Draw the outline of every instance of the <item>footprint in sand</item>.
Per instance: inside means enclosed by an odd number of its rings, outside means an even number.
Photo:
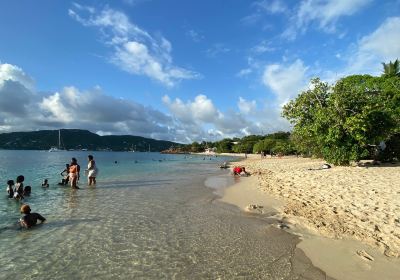
[[[363,260],[370,261],[374,261],[374,258],[370,255],[364,250],[358,250],[357,252],[357,256],[358,254]]]

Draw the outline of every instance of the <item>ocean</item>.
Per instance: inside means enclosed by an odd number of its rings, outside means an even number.
[[[167,155],[155,153],[65,151],[52,153],[45,151],[2,151],[0,153],[0,182],[3,186],[0,199],[0,279],[7,279],[304,279],[325,279],[324,273],[314,267],[296,246],[299,238],[271,225],[271,218],[244,213],[235,207],[218,201],[218,193],[233,182],[228,170],[221,170],[217,166],[224,161],[235,160],[230,157],[206,157],[198,155]],[[24,185],[32,185],[32,194],[23,202],[48,219],[45,223],[29,230],[21,229],[18,225],[20,202],[7,198],[6,181],[21,174],[25,176]],[[81,189],[75,190],[57,184],[61,179],[60,173],[72,157],[76,157],[83,171],[87,166],[87,154],[93,154],[99,171],[97,187],[88,187],[83,172],[79,184]],[[51,186],[44,190],[40,184],[47,177]],[[206,186],[205,181],[211,182],[212,188]]]

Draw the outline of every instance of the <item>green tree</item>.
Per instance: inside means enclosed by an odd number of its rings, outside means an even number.
[[[369,154],[371,146],[377,146],[380,142],[388,139],[399,130],[400,80],[396,77],[374,77],[367,75],[354,75],[339,80],[332,88],[317,79],[312,80],[313,88],[302,93],[294,100],[284,106],[283,115],[294,125],[293,138],[299,149],[303,151],[307,149],[313,155],[321,155],[330,163],[345,165],[353,161],[358,161]]]
[[[294,126],[292,133],[291,138],[299,152],[309,155],[318,156],[316,157],[322,156],[323,144],[322,136],[326,134],[326,130],[329,128],[330,122],[327,116],[328,104],[328,99],[331,89],[327,83],[323,82],[318,78],[311,80],[311,84],[310,89],[304,91],[294,100],[292,100],[283,107],[282,116],[288,119]]]
[[[192,143],[191,146],[190,151],[196,153],[201,152],[205,151],[204,150],[201,145],[197,142],[196,141]]]
[[[216,148],[218,153],[229,153],[233,152],[232,148],[233,144],[231,139],[227,138],[215,143]]]
[[[390,61],[389,63],[382,63],[384,70],[383,68],[383,73],[382,75],[386,77],[391,77],[395,76],[400,77],[400,66],[399,61],[397,58],[394,62]]]

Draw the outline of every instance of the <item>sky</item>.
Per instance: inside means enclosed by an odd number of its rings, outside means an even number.
[[[241,137],[252,134],[261,135],[278,131],[290,131],[290,124],[281,117],[282,106],[308,88],[311,78],[318,77],[330,83],[352,74],[381,75],[383,63],[400,58],[400,0],[286,0],[124,0],[104,1],[2,0],[0,4],[0,132],[69,128],[87,129],[101,135],[128,134],[186,143],[197,141],[215,141],[229,137]]]

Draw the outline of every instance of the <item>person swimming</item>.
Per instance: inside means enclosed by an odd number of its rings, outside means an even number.
[[[29,205],[25,204],[23,205],[22,205],[20,210],[22,214],[26,214],[20,219],[20,223],[22,227],[26,228],[30,228],[36,225],[39,219],[40,220],[42,224],[46,219],[41,215],[37,213],[31,213],[31,209]]]
[[[30,187],[29,185],[24,188],[24,194],[23,192],[24,196],[30,196],[31,192],[31,185]]]
[[[42,183],[42,187],[44,188],[48,188],[49,186],[48,179],[44,179]]]
[[[13,198],[14,196],[14,181],[12,180],[8,180],[7,183],[7,190],[8,196],[9,198]]]

